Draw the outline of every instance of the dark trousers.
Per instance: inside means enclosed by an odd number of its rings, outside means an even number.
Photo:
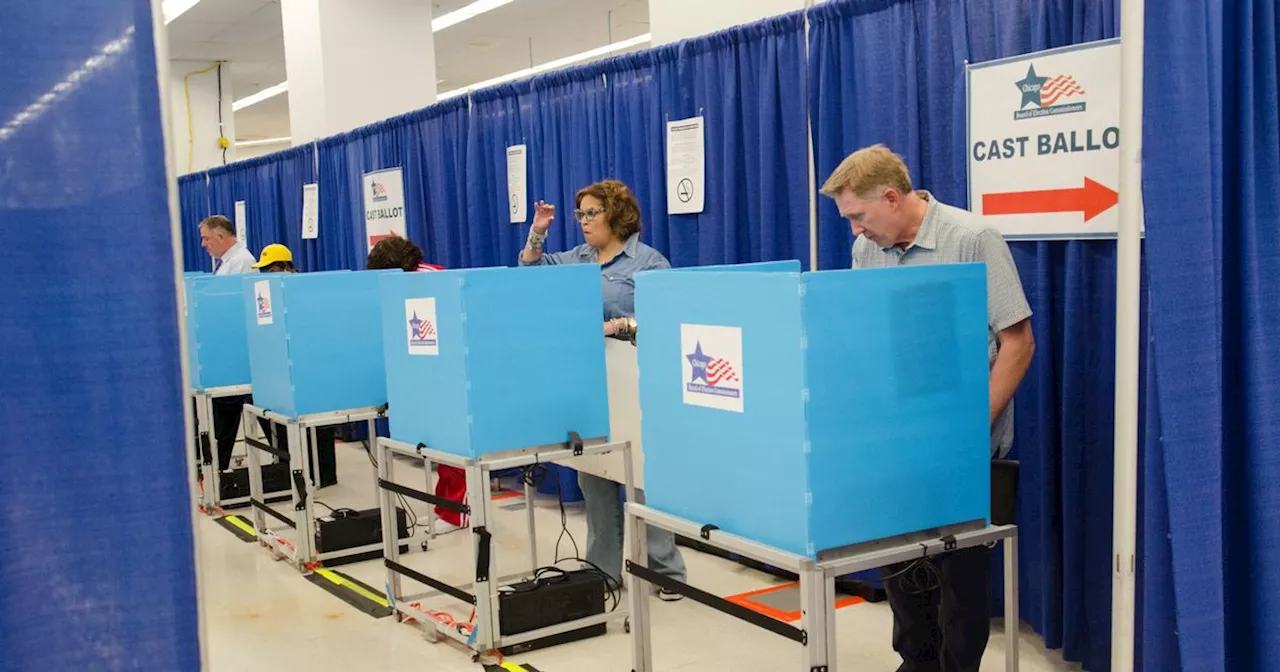
[[[224,472],[230,469],[234,447],[241,422],[244,404],[252,402],[252,396],[221,397],[212,399],[213,437],[217,444],[219,469]],[[316,482],[316,472],[319,472],[319,487],[336,484],[336,454],[335,450],[336,428],[331,426],[317,428],[317,464],[312,465],[311,481]],[[267,441],[277,448],[287,449],[287,429],[282,425],[276,425],[273,433],[272,423],[262,417],[257,419]],[[303,434],[303,448],[309,450],[309,431]],[[211,460],[211,456],[204,456]]]
[[[230,467],[236,438],[241,422],[244,405],[252,401],[252,396],[243,396],[220,397],[212,399],[212,434],[217,446],[219,471],[227,471]]]
[[[906,564],[883,568],[885,587],[894,617],[893,645],[903,661],[897,672],[977,672],[988,641],[990,625],[990,550],[985,545],[955,551],[938,556],[932,560],[941,575],[940,588],[915,595],[904,584],[902,576],[888,578],[905,568]]]

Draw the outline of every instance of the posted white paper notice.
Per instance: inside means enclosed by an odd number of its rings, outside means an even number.
[[[318,239],[318,183],[303,184],[302,193],[302,239]]]
[[[515,145],[507,148],[507,180],[508,202],[510,217],[510,223],[524,223],[527,218],[527,145]]]
[[[235,201],[234,206],[234,221],[236,229],[237,240],[242,244],[247,246],[246,230],[247,228],[246,201]]]
[[[436,308],[436,301],[434,297],[425,298],[405,299],[405,316],[407,332],[408,355],[428,355],[435,356],[439,354],[438,331]]]
[[[258,325],[269,325],[273,323],[273,317],[270,286],[269,281],[265,280],[254,282],[255,306]]]
[[[406,233],[406,220],[402,168],[392,168],[363,174],[364,203],[367,244],[369,250],[379,241],[393,234],[404,237]]]
[[[669,214],[689,214],[700,213],[704,210],[705,194],[705,142],[703,116],[667,122],[667,198]]]
[[[682,376],[681,380],[683,400],[685,404],[742,413],[744,409],[745,384],[741,327],[681,324],[681,358]]]

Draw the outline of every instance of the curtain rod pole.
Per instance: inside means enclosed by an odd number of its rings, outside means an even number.
[[[1141,234],[1143,218],[1142,189],[1143,66],[1144,54],[1144,0],[1124,0],[1121,4],[1121,87],[1119,220],[1117,242],[1116,346],[1113,555],[1113,593],[1111,647],[1113,672],[1132,672],[1135,662],[1135,600],[1137,557],[1138,409],[1140,334],[1140,280]]]

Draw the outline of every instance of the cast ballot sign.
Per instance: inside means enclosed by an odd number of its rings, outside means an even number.
[[[364,173],[363,178],[364,205],[367,243],[369,250],[379,241],[394,233],[402,237],[406,235],[403,179],[401,167]]]
[[[1114,237],[1118,224],[1117,192],[1120,169],[1120,41],[1112,39],[971,65],[967,68],[969,209],[984,215],[1009,239],[1093,238]]]

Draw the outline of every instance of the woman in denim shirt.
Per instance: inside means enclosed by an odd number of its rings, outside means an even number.
[[[527,242],[518,260],[521,266],[557,264],[592,263],[600,265],[603,295],[603,335],[624,338],[635,334],[635,274],[641,271],[669,268],[671,264],[658,251],[640,241],[641,226],[639,204],[627,185],[615,180],[603,180],[577,192],[574,218],[581,226],[586,243],[568,251],[544,254],[542,247],[555,216],[555,206],[538,201]],[[624,533],[620,484],[594,475],[579,472],[579,484],[584,494],[588,529],[586,559],[620,582]],[[686,568],[672,533],[649,526],[646,530],[650,569],[682,582],[686,581]],[[659,598],[670,601],[681,599],[679,594],[659,590]]]

